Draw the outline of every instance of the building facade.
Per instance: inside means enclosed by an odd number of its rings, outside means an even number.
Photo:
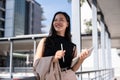
[[[34,0],[0,0],[0,38],[15,37],[19,35],[25,35],[34,34],[38,34],[42,33],[42,32],[41,28],[43,27],[41,23],[42,20],[44,20],[42,16],[43,12],[43,8],[42,10],[41,5]],[[22,56],[27,54],[28,54],[29,51],[26,53],[26,50],[18,50],[14,51],[13,49],[13,55],[16,51],[18,55],[20,52],[20,55],[14,56],[13,57],[13,62],[15,63],[19,63],[17,64],[12,64],[17,67],[23,66],[26,66],[25,61],[26,61],[26,57],[29,57],[27,56]],[[10,53],[8,49],[7,51],[7,47],[5,50],[0,49],[0,67],[5,67],[10,65],[9,58],[10,60],[9,56],[10,57],[9,53]],[[5,49],[5,46],[3,46],[0,48],[4,47]],[[9,45],[6,46],[10,47]],[[28,49],[30,50],[32,49]],[[31,59],[33,59],[32,57]],[[22,52],[22,55],[21,54]]]
[[[41,23],[42,19],[43,21],[42,17],[43,9],[42,11],[41,5],[34,0],[1,0],[0,3],[0,37],[11,37],[19,35],[35,34],[43,33],[42,32],[41,28],[43,27]]]
[[[26,4],[26,21],[25,26],[26,24],[25,30],[25,34],[37,34],[42,33],[42,30],[41,29],[43,26],[41,23],[42,20],[44,20],[42,16],[43,10],[41,7],[41,5],[37,3],[37,2],[32,0],[28,0]]]
[[[5,1],[6,0],[0,0],[0,37],[3,37],[4,36],[4,32],[5,22],[5,3],[4,5]]]

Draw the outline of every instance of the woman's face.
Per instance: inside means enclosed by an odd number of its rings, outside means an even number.
[[[62,14],[57,14],[55,17],[54,21],[53,22],[54,29],[56,30],[57,34],[64,34],[67,27],[68,27],[68,23],[64,15]]]

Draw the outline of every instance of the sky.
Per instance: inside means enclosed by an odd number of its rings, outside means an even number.
[[[56,13],[58,11],[62,11],[67,12],[71,17],[71,3],[68,3],[67,0],[36,0],[36,2],[37,2],[42,5],[40,6],[42,7],[44,12],[43,15],[46,19],[46,20],[42,22],[44,26],[45,24],[46,28],[41,29],[46,32],[49,32],[49,30],[51,23],[54,13]]]

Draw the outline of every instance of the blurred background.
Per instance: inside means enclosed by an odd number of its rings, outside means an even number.
[[[95,47],[93,51],[91,56],[87,59],[84,62],[76,74],[77,75],[79,80],[97,80],[95,79],[104,80],[111,80],[115,78],[119,80],[120,72],[120,63],[119,65],[120,57],[120,36],[119,27],[120,23],[119,22],[120,12],[119,10],[120,6],[120,1],[118,0],[99,0],[101,1],[93,0],[0,0],[0,80],[5,78],[9,79],[26,80],[34,80],[33,68],[32,68],[34,56],[38,43],[42,37],[46,37],[48,34],[52,19],[54,14],[58,11],[63,11],[69,14],[71,19],[71,26],[72,26],[71,30],[73,37],[73,43],[74,41],[78,46],[78,52],[85,48],[89,48],[93,46]],[[76,41],[78,39],[73,36],[77,36],[80,40],[78,44]],[[79,28],[79,31],[74,30]],[[79,15],[78,17],[76,14],[77,12]],[[110,6],[113,5],[115,6]]]

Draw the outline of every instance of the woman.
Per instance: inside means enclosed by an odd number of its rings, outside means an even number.
[[[35,57],[35,60],[42,57],[49,56],[54,56],[54,57],[53,61],[56,62],[60,61],[59,62],[61,69],[61,71],[70,70],[74,71],[75,72],[79,68],[83,61],[87,58],[89,54],[87,49],[80,53],[79,59],[77,63],[72,67],[71,68],[71,63],[73,58],[76,57],[77,54],[76,49],[77,51],[76,46],[73,42],[72,44],[71,38],[70,27],[70,18],[67,13],[63,12],[59,12],[55,13],[55,14],[52,21],[50,32],[48,37],[46,38],[41,39],[40,43],[38,45]]]

